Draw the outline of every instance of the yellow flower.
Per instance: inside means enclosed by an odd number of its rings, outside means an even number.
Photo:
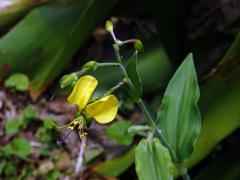
[[[58,128],[68,128],[68,130],[67,134],[63,137],[61,141],[58,141],[58,144],[62,144],[65,140],[76,127],[78,127],[80,139],[83,140],[83,137],[87,135],[87,134],[84,130],[85,118],[94,118],[97,122],[102,124],[110,122],[114,119],[117,113],[118,107],[118,99],[113,95],[106,96],[92,103],[88,103],[94,91],[97,86],[98,82],[94,77],[88,75],[82,77],[77,81],[71,94],[69,95],[68,100],[70,103],[78,105],[80,113],[81,114],[77,118],[67,125],[63,126],[59,126],[52,122],[52,126],[53,125]]]
[[[94,77],[87,75],[80,78],[75,85],[73,90],[71,94],[69,95],[68,100],[70,103],[78,105],[79,111],[84,113],[87,117],[93,118],[99,123],[103,124],[113,121],[117,113],[118,107],[118,100],[114,95],[110,95],[102,98],[94,102],[89,104],[89,101],[93,93],[97,86],[98,82]]]

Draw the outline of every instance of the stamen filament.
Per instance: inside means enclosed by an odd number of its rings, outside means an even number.
[[[52,125],[58,128],[65,128],[73,124],[77,121],[77,117],[76,119],[72,121],[72,122],[68,124],[63,126],[59,126],[57,125],[53,122],[51,122]]]

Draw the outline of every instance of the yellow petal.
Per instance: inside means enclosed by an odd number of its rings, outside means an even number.
[[[98,83],[98,82],[94,77],[87,75],[80,78],[75,85],[73,90],[71,94],[69,95],[68,100],[70,103],[78,105],[79,109],[80,110],[84,109],[88,102],[90,98]]]
[[[109,95],[97,101],[86,106],[86,112],[89,117],[94,118],[95,118],[97,122],[102,124],[110,122],[114,119],[117,113],[118,107],[118,99],[113,95]]]

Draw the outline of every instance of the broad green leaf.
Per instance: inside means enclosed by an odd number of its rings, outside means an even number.
[[[38,112],[35,106],[30,105],[24,109],[23,114],[23,118],[28,119],[30,119],[37,118],[38,114]]]
[[[20,157],[24,158],[31,154],[32,150],[32,148],[28,140],[23,138],[17,138],[13,140],[12,144],[12,148],[13,148],[15,153],[14,154]]]
[[[74,0],[64,1],[60,0],[48,5],[37,8],[32,11],[0,40],[0,77],[8,75],[9,73],[20,72],[27,74],[30,78],[31,82],[31,95],[36,98],[46,87],[50,83],[54,80],[54,79],[66,66],[78,49],[84,42],[96,26],[96,25],[100,23],[117,1],[118,0]]]
[[[94,170],[97,172],[107,176],[118,176],[128,169],[134,161],[134,155],[135,147],[133,147],[133,148],[123,155],[114,159],[106,161],[95,166],[93,169]]]
[[[128,133],[128,128],[133,124],[129,121],[125,121],[121,120],[122,121],[117,121],[112,123],[111,125],[106,128],[106,134],[109,138],[114,140],[120,144],[125,145],[130,145],[133,141],[133,135],[132,135]]]
[[[24,91],[28,90],[29,86],[29,81],[28,77],[24,74],[18,73],[16,73],[12,75],[7,79],[6,80],[4,84],[5,87],[9,87],[14,88],[19,91]]]
[[[136,51],[130,59],[126,69],[129,77],[131,81],[133,84],[134,88],[130,93],[132,97],[136,100],[139,100],[141,98],[142,92],[142,85],[140,77],[138,71],[138,69],[137,64],[138,66],[137,57],[137,53]]]
[[[21,158],[25,159],[27,156],[31,154],[32,150],[32,148],[28,140],[23,138],[18,138],[14,139],[10,144],[8,144],[2,148],[2,150],[6,156],[10,155],[14,155]]]
[[[135,156],[136,170],[139,180],[171,180],[173,179],[172,170],[172,163],[171,158],[167,149],[161,145],[161,144],[158,139],[154,138],[156,139],[150,140],[144,140],[146,139],[141,140],[138,146],[135,151]]]
[[[22,124],[22,121],[18,120],[14,120],[15,119],[11,120],[7,120],[5,126],[4,125],[6,133],[9,134],[13,134],[17,133],[19,129]]]
[[[197,102],[199,97],[199,89],[197,81],[197,78],[194,66],[192,54],[189,54],[181,65],[175,73],[168,85],[163,98],[162,103],[158,111],[157,120],[156,122],[158,127],[161,131],[162,135],[165,140],[169,145],[172,151],[174,152],[177,159],[175,163],[183,163],[191,154],[193,150],[194,145],[200,132],[201,126],[201,122],[200,113],[197,106]]]

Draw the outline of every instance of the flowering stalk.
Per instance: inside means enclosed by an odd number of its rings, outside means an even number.
[[[119,82],[116,86],[113,87],[103,95],[103,97],[107,96],[111,94],[116,90],[123,86],[126,82],[126,81],[124,78],[123,80]]]
[[[125,40],[127,41],[121,41],[117,39],[113,31],[113,29],[111,29],[110,34],[111,34],[113,38],[115,43],[113,46],[113,47],[115,51],[116,58],[119,64],[119,68],[126,82],[130,89],[134,89],[134,86],[130,78],[129,77],[127,72],[125,68],[122,63],[122,58],[120,54],[120,48],[123,44],[130,43],[134,43],[134,46],[136,50],[136,52],[138,52],[137,48],[139,48],[139,50],[142,50],[143,48],[140,41],[140,43],[139,44],[139,40],[135,39]],[[141,97],[137,100],[135,100],[135,104],[136,102],[143,113],[147,120],[150,126],[152,127],[153,131],[156,135],[161,141],[164,146],[168,149],[170,154],[173,161],[173,162],[178,163],[176,155],[172,149],[163,137],[160,130],[157,127],[156,129],[156,124],[153,118],[141,98]],[[181,175],[184,180],[190,180],[190,176],[188,174],[187,169],[185,169],[183,165],[179,164],[177,164],[177,167]],[[184,172],[183,170],[184,168]]]

